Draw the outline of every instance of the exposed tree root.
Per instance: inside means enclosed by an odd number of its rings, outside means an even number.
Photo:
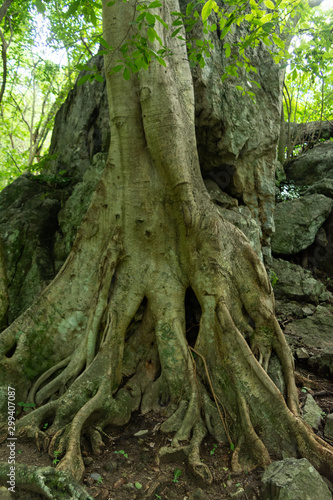
[[[27,490],[41,495],[50,500],[92,500],[92,498],[81,485],[74,481],[70,474],[65,472],[59,471],[51,467],[45,467],[41,468],[34,466],[29,466],[20,464],[16,464],[15,469],[15,491]],[[9,466],[5,463],[0,462],[0,483],[7,486]]]

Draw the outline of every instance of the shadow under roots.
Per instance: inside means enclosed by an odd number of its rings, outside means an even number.
[[[190,287],[186,290],[185,301],[185,308],[186,330],[186,338],[187,342],[190,347],[194,348],[199,332],[200,321],[202,312],[201,307],[197,298],[192,288]]]

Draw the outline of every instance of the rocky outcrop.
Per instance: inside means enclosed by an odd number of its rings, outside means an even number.
[[[58,226],[57,216],[61,207],[62,191],[57,190],[42,178],[27,174],[23,174],[0,193],[0,231],[3,249],[3,254],[7,277],[9,305],[8,314],[8,322],[10,323],[31,304],[33,299],[44,289],[55,276],[55,272],[53,256],[53,239]]]
[[[91,166],[94,155],[101,152],[107,154],[110,142],[110,130],[108,105],[105,81],[102,83],[95,80],[80,86],[75,85],[68,95],[66,100],[56,115],[49,153],[56,158],[52,161],[51,170],[54,174],[66,170],[72,180],[81,180],[86,170]],[[95,65],[100,72],[104,74],[103,57],[97,55],[90,60],[88,64],[91,68]],[[79,79],[86,73],[80,72]]]
[[[316,470],[307,459],[299,459],[289,458],[281,461],[271,463],[265,471],[262,478],[263,490],[262,492],[263,498],[271,500],[312,500],[316,499],[325,500],[332,500],[332,496],[327,485]]]
[[[295,184],[302,186],[310,186],[314,184],[319,180],[326,178],[332,179],[333,177],[332,159],[333,155],[333,142],[328,141],[318,144],[311,149],[297,157],[287,165],[285,170],[288,180],[293,180]]]
[[[244,68],[237,67],[238,76],[228,77],[221,86],[221,78],[232,59],[226,57],[222,42],[218,38],[218,34],[210,34],[214,47],[205,68],[193,68],[196,110],[197,144],[203,175],[208,176],[216,182],[223,190],[242,201],[250,209],[252,217],[258,222],[263,234],[262,239],[264,245],[268,244],[274,227],[273,213],[275,200],[274,178],[276,165],[276,152],[280,126],[281,92],[283,81],[283,72],[274,63],[269,51],[260,46],[260,50],[251,48],[247,54],[251,63],[259,72],[246,72]],[[231,45],[237,42],[238,37],[247,35],[242,27],[237,27],[223,39]],[[239,86],[255,95],[254,101],[247,95],[243,95],[235,86]],[[261,88],[258,88],[251,80],[258,82]],[[264,248],[265,253],[270,251]]]
[[[272,238],[272,252],[278,254],[289,255],[297,253],[307,248],[314,242],[317,232],[329,215],[333,207],[333,200],[321,194],[314,194],[305,196],[292,200],[283,202],[276,205],[274,217],[276,230]]]
[[[328,300],[331,296],[322,283],[314,278],[310,271],[282,259],[272,259],[269,266],[269,269],[274,272],[277,279],[276,283],[274,285],[274,294],[277,299],[287,301],[298,301],[302,303],[312,303],[317,304],[320,302]]]

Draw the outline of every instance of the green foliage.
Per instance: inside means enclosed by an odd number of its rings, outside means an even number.
[[[282,182],[280,185],[280,191],[276,198],[278,202],[282,202],[299,198],[304,192],[307,188],[307,186],[302,186],[302,187],[295,185],[293,181],[292,180],[287,182]]]
[[[174,471],[174,477],[172,481],[175,483],[179,482],[178,480],[182,473],[181,469],[177,468]]]
[[[23,407],[24,409],[29,408],[33,408],[37,405],[34,403],[28,403],[21,402],[17,403],[17,405]]]
[[[210,451],[210,455],[214,455],[214,454],[216,450],[218,445],[216,444],[214,444],[212,450]]]
[[[272,288],[273,286],[273,289],[276,284],[278,280],[278,278],[276,274],[273,270],[270,270],[269,275],[269,277],[271,282]]]
[[[116,454],[119,454],[125,457],[126,458],[128,458],[128,454],[123,450],[121,450],[113,452]]]
[[[60,460],[58,457],[60,455],[61,451],[54,451],[54,458],[52,462],[55,465],[57,465]]]

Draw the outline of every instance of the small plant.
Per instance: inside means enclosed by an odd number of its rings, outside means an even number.
[[[139,491],[142,487],[142,484],[139,482],[135,482],[135,489],[136,487]]]
[[[310,389],[309,388],[304,386],[305,387],[302,387],[301,391],[302,393],[306,393],[310,392]]]
[[[179,482],[178,480],[179,478],[182,473],[181,469],[176,468],[174,472],[174,476],[173,481],[175,483]]]
[[[162,498],[160,495],[156,494],[155,493],[155,497],[159,500],[163,499]]]
[[[58,451],[54,451],[54,455],[53,464],[56,465],[57,465],[57,464],[60,460],[59,458],[58,460],[58,455],[62,452]]]
[[[278,280],[278,278],[275,272],[271,270],[270,269],[269,276],[271,282],[272,288],[273,286],[273,289],[276,284]]]
[[[48,428],[49,424],[47,423],[46,422],[43,426],[43,430],[46,430]]]
[[[17,403],[17,405],[23,407],[24,409],[31,408],[35,407],[37,405],[34,403],[28,403],[21,402]]]
[[[210,455],[214,455],[214,454],[216,450],[218,445],[216,444],[214,444],[212,450],[210,451]]]
[[[98,483],[96,484],[102,485],[103,483],[103,477],[102,476],[98,478],[96,482]]]
[[[229,470],[228,467],[222,467],[225,472],[227,472]]]
[[[128,454],[123,450],[118,450],[120,451],[116,451],[113,453],[122,455],[126,458],[128,458]]]

